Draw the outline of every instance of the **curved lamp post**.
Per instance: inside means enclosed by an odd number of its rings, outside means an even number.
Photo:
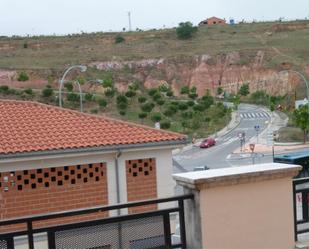
[[[64,73],[62,77],[59,82],[60,83],[59,86],[59,106],[62,107],[62,90],[65,78],[69,72],[70,71],[73,69],[78,68],[81,72],[85,72],[87,69],[87,67],[83,65],[76,65],[69,67]],[[79,87],[80,89],[80,86]]]
[[[297,74],[305,83],[307,90],[307,98],[308,112],[309,114],[309,85],[304,75],[301,73],[297,71],[293,70],[282,70],[284,71],[280,71],[279,74],[281,73],[290,72]]]

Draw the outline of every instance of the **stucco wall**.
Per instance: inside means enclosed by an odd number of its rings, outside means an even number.
[[[248,249],[252,248],[261,249],[277,248],[280,249],[289,248],[291,249],[295,247],[293,239],[293,206],[291,180],[290,178],[284,178],[275,180],[213,188],[201,191],[201,211],[203,244],[205,249],[226,249],[237,249],[244,248]]]

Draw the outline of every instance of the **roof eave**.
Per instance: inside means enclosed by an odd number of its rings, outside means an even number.
[[[150,148],[154,147],[167,146],[171,146],[184,145],[190,142],[188,138],[184,138],[184,139],[155,142],[146,143],[128,144],[115,145],[101,146],[90,147],[78,148],[66,149],[50,150],[42,151],[24,152],[18,153],[0,154],[0,159],[25,158],[40,156],[48,156],[65,154],[65,155],[69,154],[99,152],[105,152],[120,151],[134,149]]]

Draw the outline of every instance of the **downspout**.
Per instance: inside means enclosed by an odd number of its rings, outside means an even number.
[[[116,178],[115,176],[116,184],[116,199],[118,205],[120,202],[120,194],[119,171],[119,157],[120,157],[122,153],[121,150],[118,150],[115,157],[115,170]],[[118,244],[119,248],[122,248],[122,243],[123,245],[122,238],[122,226],[121,222],[118,222]],[[120,209],[117,209],[117,216],[120,216],[121,214]]]
[[[121,150],[118,150],[115,157],[115,170],[116,178],[115,176],[116,184],[116,199],[118,205],[120,202],[120,185],[119,178],[120,180],[119,173],[119,158],[122,154]],[[120,209],[117,210],[117,215],[120,215]]]

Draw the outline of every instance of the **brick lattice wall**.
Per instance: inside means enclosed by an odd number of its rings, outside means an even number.
[[[150,199],[157,198],[157,191],[156,168],[156,162],[155,158],[148,158],[146,159],[126,160],[125,164],[126,164],[127,193],[127,198],[129,202]],[[132,213],[155,210],[157,207],[156,203],[155,205],[143,206],[139,207],[129,208],[129,213]]]
[[[62,211],[67,210],[90,207],[108,204],[107,180],[106,163],[91,164],[51,168],[37,169],[0,173],[0,206],[1,204],[0,215],[0,219],[8,219],[38,214]],[[102,213],[100,214],[87,215],[87,217],[72,217],[65,220],[62,217],[61,221],[71,222],[86,219],[93,217],[101,217],[107,215]],[[48,221],[48,225],[53,224],[59,224],[60,220],[55,220]]]

